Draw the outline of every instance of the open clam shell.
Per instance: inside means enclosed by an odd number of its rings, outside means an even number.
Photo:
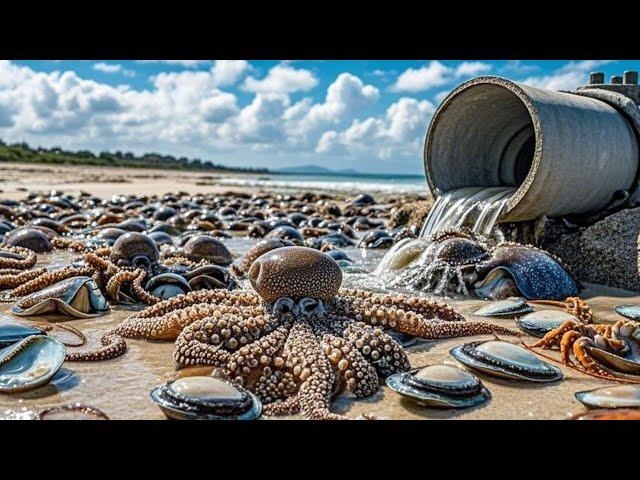
[[[587,347],[588,351],[592,357],[600,363],[615,371],[633,375],[640,375],[640,356],[634,347],[627,355],[623,356],[595,347]]]
[[[4,322],[0,324],[0,348],[13,344],[26,338],[33,335],[46,335],[44,331],[25,325],[8,321],[10,322]]]
[[[253,420],[260,416],[262,409],[261,401],[253,394],[245,389],[218,378],[207,376],[192,376],[177,379],[154,389],[151,393],[151,398],[160,408],[168,418],[183,420],[198,419],[221,420],[225,419],[238,420]]]
[[[588,407],[599,408],[636,408],[640,407],[640,385],[635,384],[633,385],[617,385],[609,386],[587,391],[583,391],[575,393],[575,398]]]
[[[106,314],[109,310],[109,304],[92,277],[79,276],[69,278],[27,296],[16,303],[11,310],[17,316],[28,316],[52,313],[59,313],[78,318],[90,318]]]
[[[33,335],[0,351],[0,393],[12,393],[32,389],[48,382],[60,369],[65,359],[66,350],[63,344],[57,340],[47,336]]]
[[[636,321],[640,320],[640,305],[630,304],[625,304],[619,305],[614,306],[614,310],[619,314],[625,317]]]
[[[573,320],[579,323],[579,319],[567,312],[560,310],[540,310],[525,315],[516,319],[515,322],[518,327],[525,332],[533,336],[541,338],[549,332],[560,326],[565,320]]]
[[[484,342],[474,342],[465,344],[450,350],[450,354],[464,365],[495,377],[516,380],[522,380],[534,382],[552,382],[562,379],[563,375],[560,369],[548,363],[541,360],[534,354],[522,347],[508,342],[498,341],[488,341]]]
[[[525,302],[527,301],[520,298],[509,298],[509,299],[492,302],[482,307],[475,312],[476,315],[487,317],[495,317],[510,316],[532,312],[533,308]]]
[[[422,405],[438,408],[466,408],[482,404],[491,398],[490,392],[477,377],[456,367],[447,365],[432,365],[420,369],[399,373],[389,376],[386,380],[387,385],[396,392]]]

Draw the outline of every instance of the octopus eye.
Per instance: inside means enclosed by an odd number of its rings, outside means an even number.
[[[297,313],[297,307],[295,303],[292,298],[286,297],[282,297],[275,302],[273,306],[273,313],[278,314]]]
[[[146,256],[142,255],[137,255],[139,256],[134,257],[131,263],[134,268],[139,268],[144,270],[148,272],[151,271],[151,263],[150,259]]]
[[[305,316],[318,315],[322,315],[325,311],[322,301],[307,297],[301,299],[298,304],[301,314]]]

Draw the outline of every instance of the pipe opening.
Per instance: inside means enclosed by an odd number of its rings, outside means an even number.
[[[478,84],[470,87],[448,98],[434,117],[429,133],[426,154],[428,168],[427,175],[439,194],[464,187],[496,187],[505,186],[517,188],[523,183],[533,164],[536,142],[533,120],[525,104],[516,94],[501,85],[491,84]]]

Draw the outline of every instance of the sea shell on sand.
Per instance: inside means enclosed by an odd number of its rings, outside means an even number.
[[[10,311],[19,316],[28,316],[52,313],[59,313],[78,318],[90,318],[106,314],[109,310],[109,304],[92,277],[78,276],[69,278],[38,291],[16,302]]]
[[[259,417],[262,409],[261,403],[257,397],[247,390],[221,379],[208,376],[191,376],[177,379],[155,389],[151,393],[151,398],[160,408],[167,417],[174,419],[216,419],[251,420]]]
[[[589,407],[600,408],[619,408],[640,407],[640,385],[636,384],[630,385],[615,385],[598,388],[593,390],[577,392],[575,396],[580,402]]]
[[[467,343],[450,350],[451,355],[465,365],[491,376],[515,380],[522,380],[534,382],[552,382],[564,378],[561,370],[550,364],[541,360],[535,355],[521,346],[507,342],[493,341]]]
[[[465,408],[475,406],[486,402],[491,396],[489,392],[475,375],[450,365],[431,365],[422,368],[389,376],[386,380],[387,385],[396,392],[422,405],[438,408]]]
[[[48,336],[34,335],[12,345],[0,350],[0,393],[12,393],[32,389],[48,382],[60,369],[65,359],[66,349],[62,343]]]

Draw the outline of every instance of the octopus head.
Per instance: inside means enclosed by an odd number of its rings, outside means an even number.
[[[136,232],[129,232],[118,237],[113,246],[110,255],[109,260],[119,266],[124,267],[139,268],[151,275],[157,272],[159,265],[159,251],[154,241],[146,235]]]
[[[258,257],[252,264],[248,274],[249,279],[253,287],[262,299],[269,304],[275,304],[280,298],[287,298],[292,300],[306,312],[319,312],[322,308],[321,304],[330,304],[338,292],[342,281],[342,274],[341,270],[333,258],[320,251],[305,247],[289,246],[272,250]]]

